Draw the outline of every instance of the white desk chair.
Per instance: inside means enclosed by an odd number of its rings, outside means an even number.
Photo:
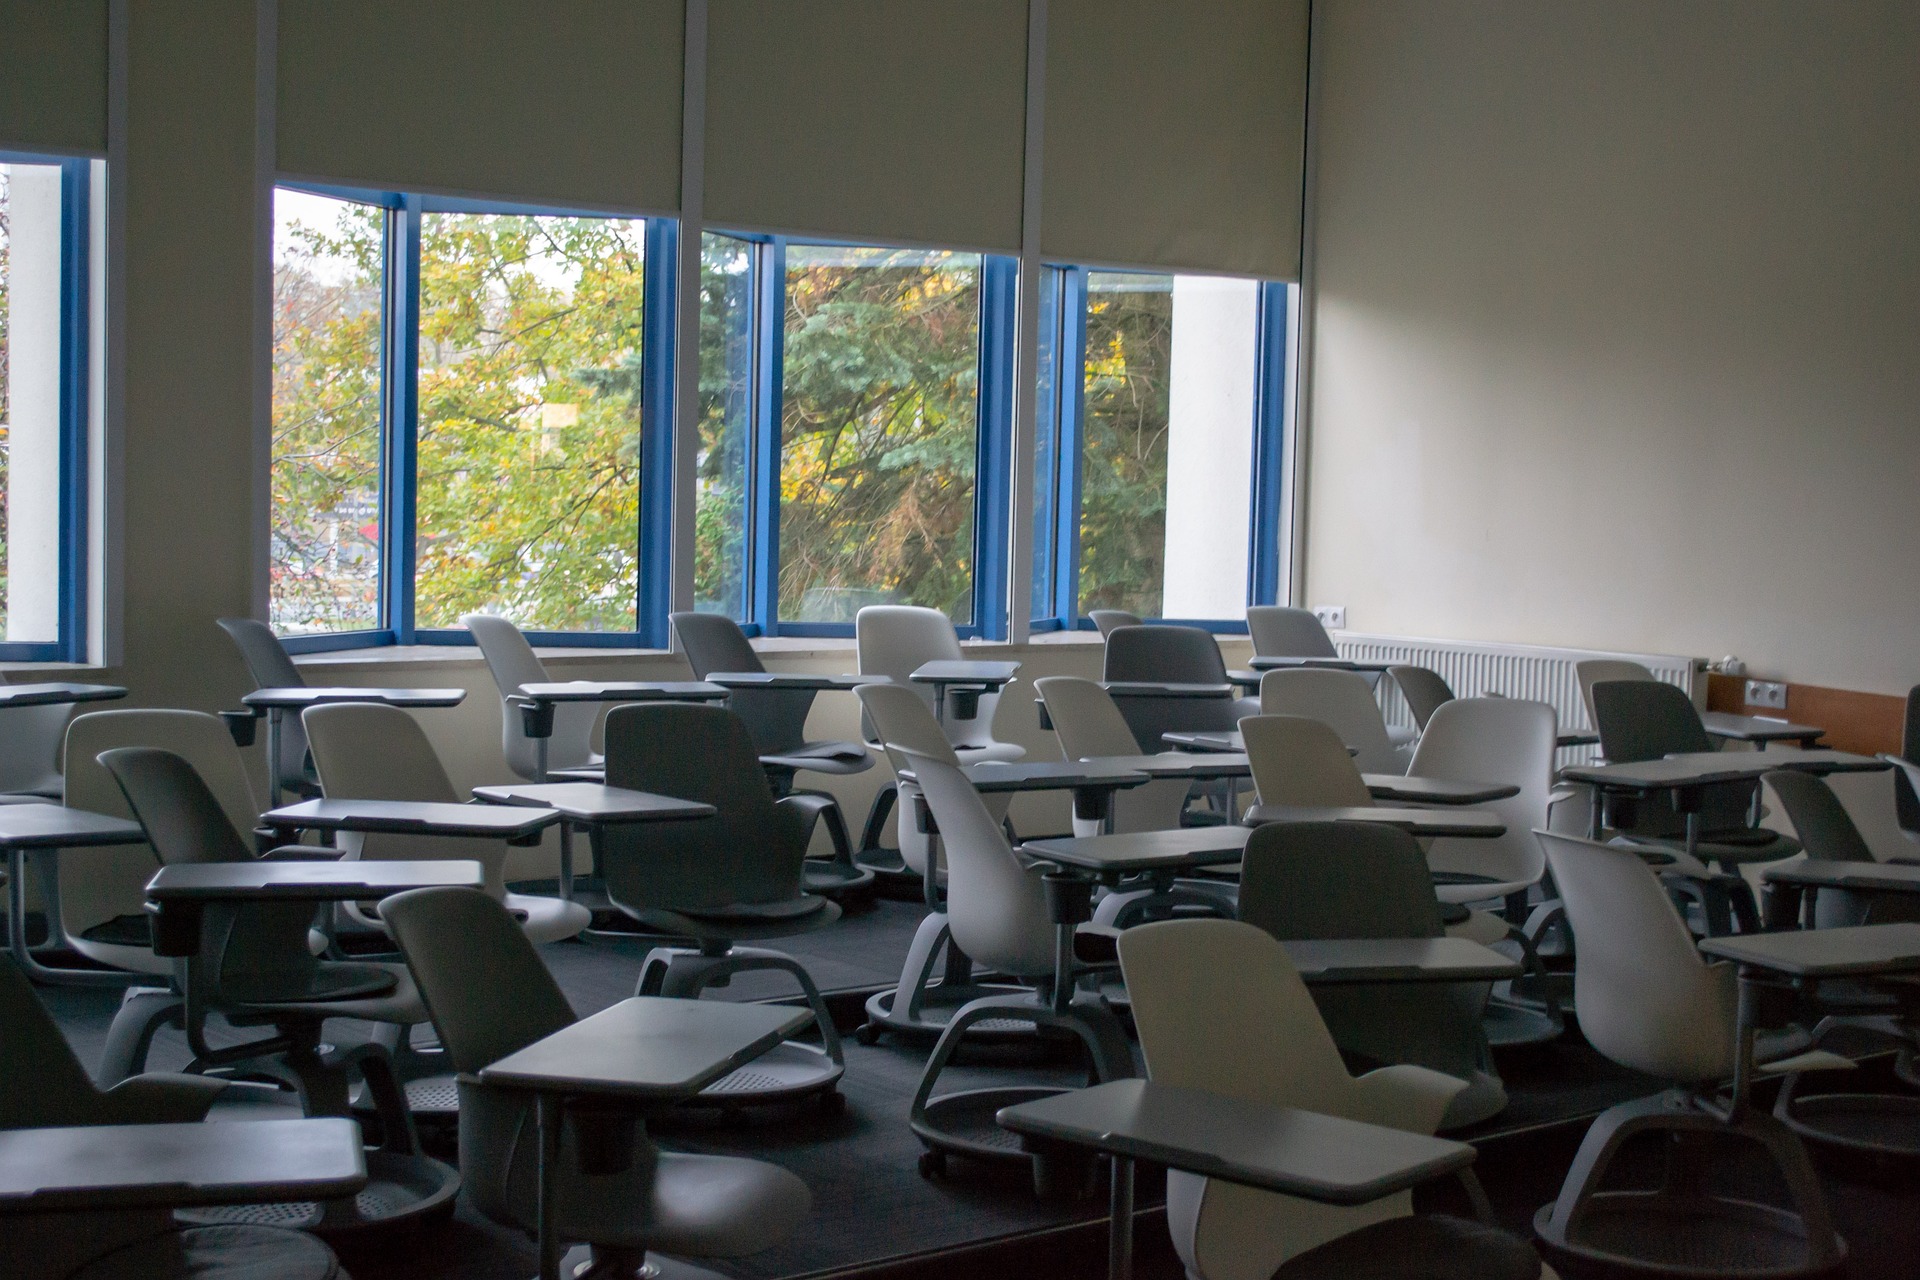
[[[220,618],[216,624],[228,634],[239,652],[257,689],[306,687],[307,682],[280,640],[267,624],[248,618]],[[269,768],[275,770],[280,788],[297,796],[314,794],[315,784],[309,765],[307,741],[296,719],[288,716],[280,732],[278,761],[269,761]]]
[[[519,706],[513,701],[524,684],[548,683],[553,679],[517,626],[507,619],[492,614],[471,614],[462,618],[484,658],[500,694],[502,706],[502,746],[509,767],[521,778],[537,781],[539,774],[536,741],[526,734]],[[593,749],[594,730],[605,704],[586,702],[553,704],[552,736],[548,741],[548,770],[601,765],[603,757]]]
[[[1305,1109],[1424,1134],[1434,1133],[1451,1100],[1466,1087],[1459,1079],[1418,1066],[1394,1065],[1351,1077],[1313,999],[1281,944],[1253,924],[1202,919],[1148,924],[1123,932],[1117,946],[1149,1077],[1156,1082],[1208,1091],[1238,1099]],[[1267,1280],[1288,1259],[1363,1226],[1412,1213],[1410,1192],[1349,1208],[1330,1206],[1177,1171],[1168,1172],[1167,1217],[1176,1250],[1192,1280]]]
[[[1581,1030],[1593,1047],[1628,1069],[1675,1083],[1674,1091],[1613,1106],[1592,1123],[1557,1200],[1541,1208],[1534,1223],[1544,1251],[1594,1266],[1627,1268],[1682,1256],[1695,1273],[1786,1275],[1777,1251],[1794,1229],[1781,1225],[1777,1208],[1762,1213],[1706,1184],[1715,1165],[1709,1145],[1739,1137],[1760,1148],[1780,1173],[1803,1229],[1830,1222],[1820,1184],[1801,1144],[1780,1121],[1753,1108],[1729,1120],[1719,1089],[1734,1073],[1738,1051],[1736,966],[1706,961],[1655,873],[1632,850],[1540,831],[1541,840],[1580,947],[1575,986]],[[1668,1179],[1653,1191],[1602,1191],[1612,1160],[1635,1135],[1667,1135]],[[1802,1052],[1806,1037],[1788,1034],[1755,1049],[1761,1071],[1773,1073],[1852,1066],[1848,1060],[1822,1052]]]
[[[931,686],[912,683],[911,673],[929,661],[965,659],[952,622],[940,611],[916,606],[880,605],[861,608],[855,619],[858,668],[859,674],[884,676],[916,693],[932,711],[935,701]],[[992,691],[979,696],[977,714],[970,718],[948,713],[942,729],[963,765],[988,760],[1016,760],[1027,755],[1023,746],[994,739],[991,726],[1002,693]]]
[[[1066,758],[1071,761],[1092,757],[1139,755],[1140,751],[1135,735],[1109,693],[1099,683],[1079,677],[1057,676],[1038,679],[1034,687],[1044,703]],[[1157,780],[1140,787],[1116,791],[1112,797],[1112,829],[1116,834],[1179,828],[1191,784],[1182,780]],[[1074,835],[1090,836],[1104,833],[1100,820],[1073,817]]]
[[[1263,714],[1304,716],[1328,723],[1347,746],[1356,749],[1359,770],[1366,773],[1405,774],[1411,758],[1411,745],[1396,745],[1389,734],[1383,714],[1366,677],[1354,672],[1328,669],[1288,669],[1267,672],[1261,680],[1260,704]]]
[[[1309,610],[1283,606],[1252,606],[1247,609],[1248,634],[1257,657],[1338,657],[1338,651],[1319,618]]]
[[[1100,636],[1104,638],[1118,627],[1143,625],[1143,619],[1137,615],[1128,611],[1116,609],[1096,609],[1089,611],[1087,616],[1094,624]]]
[[[400,708],[374,703],[340,703],[309,707],[301,714],[325,796],[332,799],[463,803],[432,745],[412,715]],[[502,901],[534,943],[554,942],[575,936],[590,924],[591,914],[585,906],[553,897],[508,892],[504,876],[509,847],[502,841],[481,838],[342,833],[338,841],[349,857],[372,860],[472,859],[484,866],[488,893]],[[365,928],[386,931],[379,917],[350,902],[341,904],[341,912]]]
[[[1657,677],[1644,665],[1627,660],[1605,659],[1589,659],[1575,663],[1575,671],[1590,729],[1597,731],[1599,722],[1595,714],[1592,692],[1594,684],[1613,681],[1656,681]]]
[[[855,691],[867,720],[890,746],[883,749],[895,774],[900,797],[898,829],[901,853],[907,869],[921,881],[923,898],[929,910],[917,928],[896,987],[873,994],[866,1003],[868,1021],[857,1034],[862,1043],[874,1043],[883,1031],[930,1037],[940,1035],[955,1009],[983,995],[1017,990],[1007,986],[986,986],[973,981],[972,959],[953,942],[944,903],[946,871],[938,840],[921,831],[918,815],[921,792],[917,782],[898,780],[899,773],[913,771],[901,747],[957,764],[960,760],[930,711],[915,691],[896,684],[863,684]],[[1003,822],[1013,793],[1002,792],[980,797],[995,822]],[[944,970],[935,971],[944,954]]]

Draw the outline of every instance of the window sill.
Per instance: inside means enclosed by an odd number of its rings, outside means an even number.
[[[484,663],[478,649],[468,646],[414,645],[335,650],[295,655],[294,662],[302,669],[329,670],[403,665],[424,670],[466,668]],[[552,669],[586,665],[601,666],[609,662],[644,660],[676,660],[668,650],[633,648],[595,648],[540,646],[534,652]],[[856,641],[850,637],[758,637],[750,641],[756,652],[791,659],[815,657],[841,658],[852,664]],[[1048,632],[1033,636],[1025,646],[986,640],[963,640],[962,649],[970,653],[1016,652],[1029,647],[1099,649],[1104,642],[1095,631]]]

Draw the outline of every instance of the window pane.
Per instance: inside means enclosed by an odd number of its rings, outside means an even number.
[[[705,234],[702,243],[701,272],[700,446],[695,535],[695,608],[746,621],[745,537],[748,524],[749,442],[752,384],[752,245],[725,235]]]
[[[501,613],[530,630],[632,631],[635,627],[642,383],[643,220],[431,213],[422,216],[417,484],[416,621],[423,628],[456,627],[462,614],[483,610]]]
[[[386,212],[380,208],[292,191],[276,190],[275,198],[270,607],[272,624],[282,635],[378,628],[381,535],[380,486],[382,443],[382,326]]]
[[[1095,272],[1088,275],[1080,524],[1080,611],[1114,607],[1150,617],[1222,619],[1240,617],[1246,605],[1251,496],[1246,487],[1223,493],[1221,477],[1251,477],[1259,282],[1218,278]]]
[[[790,245],[787,256],[781,439],[779,608],[784,620],[846,622],[865,604],[891,602],[931,606],[963,624],[972,620],[980,257],[958,253]]]

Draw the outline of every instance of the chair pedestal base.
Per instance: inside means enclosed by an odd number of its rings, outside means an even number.
[[[633,1251],[597,1249],[593,1246],[581,1245],[569,1250],[561,1260],[561,1274],[576,1280],[730,1280],[725,1274],[652,1253],[636,1256]]]
[[[1785,1078],[1774,1109],[1774,1116],[1808,1144],[1836,1150],[1847,1155],[1897,1162],[1910,1168],[1920,1157],[1920,1097],[1899,1093],[1831,1093],[1799,1095],[1800,1074],[1795,1073]]]
[[[1784,1280],[1833,1274],[1845,1263],[1846,1245],[1834,1232],[1824,1196],[1803,1145],[1782,1122],[1764,1113],[1747,1111],[1730,1121],[1707,1110],[1698,1099],[1674,1092],[1617,1105],[1597,1118],[1582,1143],[1557,1200],[1539,1209],[1533,1225],[1543,1252],[1554,1263],[1681,1280],[1739,1277],[1745,1280]],[[1763,1149],[1786,1184],[1794,1211],[1710,1193],[1710,1145],[1732,1138],[1755,1143]],[[1609,1167],[1629,1139],[1656,1131],[1672,1137],[1663,1184],[1653,1191],[1601,1191]]]
[[[932,911],[920,922],[904,963],[900,980],[894,989],[875,993],[866,1002],[867,1023],[855,1034],[863,1044],[876,1043],[882,1031],[931,1040],[942,1034],[956,1011],[975,1000],[994,995],[1021,995],[1024,989],[1011,985],[974,982],[970,957],[953,945],[945,913]],[[1025,1022],[977,1023],[972,1033],[978,1038],[1026,1038],[1034,1034],[1034,1025]],[[944,970],[936,979],[935,967],[944,954]]]
[[[1095,995],[1078,994],[1064,1011],[1056,1011],[1042,994],[1030,993],[1014,996],[988,996],[963,1006],[947,1024],[924,1070],[909,1110],[909,1125],[929,1151],[920,1164],[924,1175],[942,1171],[946,1153],[990,1161],[1022,1160],[1033,1164],[1037,1194],[1050,1195],[1064,1178],[1022,1147],[1015,1136],[990,1122],[999,1108],[1061,1091],[1053,1088],[1013,1087],[931,1096],[935,1083],[971,1026],[989,1019],[1028,1022],[1038,1029],[1051,1028],[1076,1036],[1088,1052],[1088,1085],[1131,1077],[1134,1073],[1131,1045],[1119,1020]]]
[[[817,1093],[834,1100],[828,1106],[841,1106],[837,1086],[844,1073],[844,1056],[839,1036],[817,986],[801,964],[786,954],[761,948],[731,947],[723,951],[660,947],[648,953],[634,994],[697,1000],[708,986],[725,985],[735,973],[769,969],[791,974],[799,983],[823,1040],[821,1048],[790,1040],[710,1085],[686,1105],[732,1107],[782,1102]]]

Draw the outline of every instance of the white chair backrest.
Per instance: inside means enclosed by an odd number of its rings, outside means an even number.
[[[333,799],[384,800],[458,804],[461,800],[428,737],[413,716],[403,709],[378,703],[341,703],[310,706],[301,712],[324,795]],[[487,890],[497,898],[506,892],[503,879],[507,848],[503,841],[489,839],[341,833],[340,844],[350,855],[369,860],[470,858],[480,861],[485,869]]]
[[[134,816],[119,785],[96,757],[114,748],[145,747],[167,750],[187,760],[199,774],[237,830],[250,833],[258,824],[261,810],[244,758],[219,718],[197,711],[165,709],[133,709],[90,712],[73,717],[65,738],[64,802],[68,807],[125,818]],[[60,862],[61,909],[64,927],[73,935],[119,916],[143,913],[144,887],[157,868],[159,860],[149,844],[63,852]]]
[[[1416,749],[1407,775],[1467,782],[1507,783],[1522,788],[1516,796],[1475,806],[1499,813],[1508,830],[1496,839],[1439,839],[1429,847],[1428,862],[1434,869],[1487,875],[1502,882],[1538,881],[1544,868],[1544,855],[1531,832],[1547,827],[1557,739],[1557,714],[1549,704],[1518,699],[1474,698],[1453,700],[1436,708]]]
[[[884,744],[888,761],[896,776],[912,769],[895,746],[909,747],[928,755],[957,764],[958,756],[930,710],[914,690],[901,685],[876,683],[857,686],[855,693],[878,740]],[[916,784],[901,782],[896,833],[903,860],[914,873],[924,875],[933,842],[920,830],[913,808],[919,790]]]
[[[1122,971],[1151,1080],[1252,1101],[1339,1115],[1348,1113],[1355,1085],[1311,995],[1281,943],[1258,927],[1236,920],[1196,919],[1145,924],[1123,931],[1118,942]]]
[[[1337,733],[1323,721],[1302,716],[1284,715],[1249,716],[1239,721],[1255,785],[1263,804],[1343,807],[1372,805],[1373,801],[1358,768]]]
[[[1576,676],[1580,687],[1589,728],[1597,727],[1591,692],[1595,684],[1611,681],[1654,681],[1658,679],[1643,665],[1632,661],[1611,659],[1589,659],[1575,663]]]
[[[918,606],[880,605],[861,608],[855,618],[858,671],[864,675],[882,675],[911,690],[931,709],[935,706],[933,686],[911,683],[911,673],[930,660],[961,660],[964,656],[952,621],[938,610]],[[950,713],[941,724],[946,740],[961,748],[989,745],[993,740],[991,729],[1000,696],[999,692],[981,695],[976,716],[963,719]]]
[[[65,732],[75,708],[75,704],[51,704],[0,709],[0,792],[58,792],[62,786],[59,765]]]
[[[1033,978],[1052,974],[1054,966],[1054,928],[1047,909],[1040,872],[1025,867],[1008,843],[1001,824],[989,811],[948,750],[933,755],[890,741],[889,750],[899,752],[914,775],[938,826],[947,868],[946,911],[954,942],[977,963],[1018,977]]]
[[[1582,1032],[1596,1049],[1628,1068],[1687,1084],[1726,1079],[1735,1067],[1737,990],[1733,965],[1707,963],[1653,870],[1631,850],[1543,831],[1537,831],[1579,945],[1574,991]]]
[[[543,683],[553,679],[517,626],[508,619],[490,614],[470,614],[462,618],[487,664],[502,699],[502,746],[508,765],[518,776],[533,780],[537,775],[536,743],[525,734],[519,709],[507,701],[526,684]],[[548,768],[574,767],[588,764],[592,757],[592,734],[603,706],[592,703],[565,703],[554,706],[553,734],[548,741]]]
[[[1337,657],[1337,650],[1319,618],[1309,610],[1282,606],[1254,606],[1247,609],[1249,636],[1257,656],[1322,657]]]
[[[1053,676],[1034,681],[1067,759],[1140,754],[1137,740],[1110,694],[1099,683],[1079,677]],[[1177,828],[1191,786],[1182,780],[1164,780],[1113,793],[1113,830],[1117,833]],[[1075,817],[1075,834],[1097,835],[1099,822]]]
[[[1291,669],[1268,672],[1262,679],[1260,689],[1261,709],[1266,714],[1305,716],[1328,723],[1347,746],[1357,749],[1358,768],[1363,772],[1403,773],[1407,758],[1396,750],[1387,732],[1383,715],[1367,678],[1351,670]]]

